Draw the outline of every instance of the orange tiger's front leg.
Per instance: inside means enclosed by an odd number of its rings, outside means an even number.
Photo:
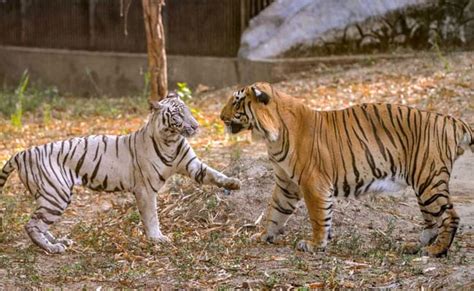
[[[321,187],[319,184],[319,187],[309,186],[302,187],[304,197],[312,227],[313,233],[312,241],[306,240],[302,240],[298,242],[297,249],[301,251],[310,252],[324,250],[330,237],[332,224],[333,202],[333,194],[329,187]]]
[[[253,239],[259,239],[262,241],[271,243],[275,242],[277,236],[283,233],[283,228],[291,215],[294,211],[300,199],[299,187],[295,183],[290,180],[284,172],[278,168],[275,168],[275,178],[276,182],[270,202],[266,211],[266,217],[264,225],[265,228],[263,232],[253,236]]]

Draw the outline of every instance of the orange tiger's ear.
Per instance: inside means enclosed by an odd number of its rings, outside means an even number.
[[[263,103],[266,105],[268,104],[270,100],[270,96],[264,92],[253,86],[251,88],[258,102]]]

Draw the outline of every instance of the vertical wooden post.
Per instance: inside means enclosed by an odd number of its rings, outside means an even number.
[[[246,15],[247,7],[247,1],[245,0],[241,0],[240,3],[240,34],[242,34],[246,28],[247,24],[247,19]]]
[[[21,24],[21,43],[25,45],[26,39],[27,19],[26,16],[27,7],[28,3],[27,0],[21,0],[20,2],[20,6]]]
[[[167,94],[167,65],[165,47],[165,38],[162,20],[162,8],[165,4],[165,0],[142,0],[144,20],[147,40],[148,62],[148,71],[150,75],[150,92],[149,101],[155,101],[163,99]]]
[[[89,0],[88,2],[89,6],[88,8],[89,16],[89,47],[94,49],[96,37],[95,34],[95,20],[96,14],[95,16],[96,6],[96,1],[98,0]]]

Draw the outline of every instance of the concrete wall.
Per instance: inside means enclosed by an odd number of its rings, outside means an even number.
[[[76,51],[47,49],[0,46],[0,84],[8,86],[16,86],[24,70],[29,69],[31,82],[44,86],[55,86],[62,92],[80,96],[91,96],[104,95],[113,97],[137,94],[143,90],[147,59],[145,54]],[[217,88],[238,84],[245,84],[261,80],[276,81],[282,79],[281,69],[277,63],[262,61],[249,61],[232,58],[175,56],[171,55],[168,59],[168,68],[169,84],[172,89],[177,82],[187,82],[192,88],[200,84]]]
[[[147,59],[145,54],[112,53],[29,48],[0,46],[0,86],[17,86],[23,71],[28,69],[32,83],[42,86],[55,86],[63,93],[71,94],[77,96],[106,96],[115,97],[139,94],[143,91]],[[409,57],[412,55],[396,55],[389,54],[383,55],[322,57],[287,59],[250,60],[234,58],[200,57],[180,56],[168,56],[168,69],[169,85],[172,90],[177,82],[187,82],[192,89],[199,84],[217,88],[235,85],[244,85],[258,81],[276,82],[284,79],[291,73],[307,70],[322,63],[329,66],[334,65],[343,65],[366,62],[373,59]]]

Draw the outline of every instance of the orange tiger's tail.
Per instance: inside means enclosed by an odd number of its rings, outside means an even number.
[[[15,155],[8,160],[0,172],[0,195],[7,180],[9,175],[16,169],[16,166]]]

